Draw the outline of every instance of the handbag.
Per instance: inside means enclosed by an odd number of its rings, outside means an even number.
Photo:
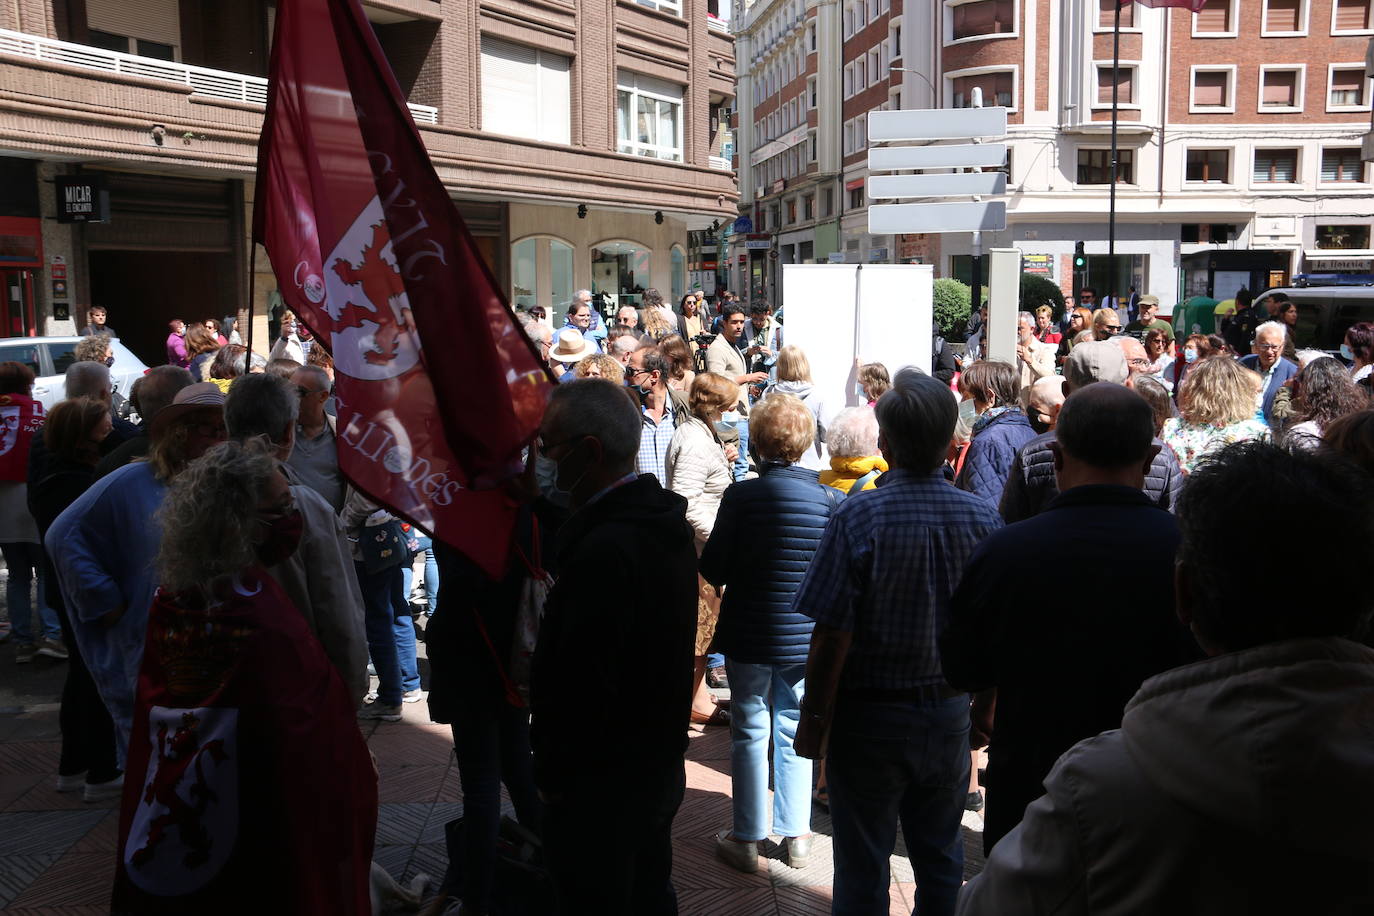
[[[401,521],[394,519],[382,524],[363,527],[359,535],[358,542],[365,570],[370,574],[379,573],[404,564],[411,557],[407,548],[408,537]]]

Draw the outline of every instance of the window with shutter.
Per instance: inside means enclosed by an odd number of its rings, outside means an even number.
[[[1329,148],[1322,151],[1320,179],[1323,182],[1362,182],[1364,178],[1364,164],[1360,157],[1361,153],[1360,148]]]
[[[1118,71],[1118,104],[1123,105],[1133,104],[1133,81],[1134,69],[1127,67],[1120,67]],[[1098,96],[1097,100],[1099,104],[1111,105],[1112,101],[1112,67],[1099,67],[1097,73]]]
[[[1226,33],[1231,31],[1231,14],[1232,0],[1207,0],[1206,6],[1194,16],[1194,34],[1213,33]]]
[[[1265,0],[1265,5],[1263,17],[1263,31],[1267,33],[1295,33],[1302,30],[1302,7],[1304,0]]]
[[[1362,107],[1365,103],[1365,91],[1366,81],[1363,68],[1332,69],[1328,103],[1330,107]]]
[[[1296,180],[1298,151],[1294,149],[1257,149],[1255,153],[1253,179],[1254,183],[1292,183]]]
[[[1334,14],[1334,30],[1338,32],[1353,31],[1364,31],[1370,29],[1370,0],[1336,0]]]
[[[490,37],[483,37],[481,46],[482,62],[482,129],[487,132],[563,144],[570,143],[570,60],[563,56]]]
[[[1293,108],[1299,105],[1298,93],[1299,75],[1297,70],[1264,70],[1261,74],[1261,95],[1260,104],[1262,108]]]
[[[1113,29],[1115,14],[1119,4],[1117,0],[1098,0],[1098,29]],[[1134,14],[1135,2],[1130,2],[1120,6],[1120,24],[1123,29],[1134,27]]]
[[[1077,185],[1109,185],[1111,181],[1111,149],[1079,149],[1078,154]],[[1133,150],[1129,149],[1119,149],[1117,160],[1117,184],[1133,184]]]
[[[102,32],[106,36],[117,36],[126,40],[126,46],[111,49],[146,56],[155,56],[165,59],[175,59],[173,55],[155,54],[144,54],[143,50],[153,50],[160,46],[178,48],[181,42],[178,0],[87,0],[85,5],[88,29]],[[139,49],[140,40],[146,45],[146,49]]]
[[[953,91],[953,107],[958,108],[973,107],[973,91],[975,87],[982,89],[982,103],[984,107],[1001,106],[1013,108],[1014,76],[1009,72],[994,72],[953,78],[951,82]]]
[[[1229,71],[1195,71],[1191,105],[1196,108],[1227,107],[1229,98]]]

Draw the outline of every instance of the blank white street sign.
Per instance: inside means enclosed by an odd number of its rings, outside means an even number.
[[[949,202],[873,205],[868,208],[868,224],[870,234],[893,234],[986,231],[1000,231],[1006,228],[1006,202],[999,200],[974,202]]]
[[[873,171],[890,170],[948,168],[999,168],[1006,163],[1006,147],[1004,143],[988,143],[914,147],[875,147],[870,149],[868,155],[868,168]]]
[[[868,114],[868,138],[870,142],[905,140],[969,139],[982,137],[999,138],[1006,134],[1007,111],[1005,107],[980,108],[875,111]]]
[[[1000,172],[915,175],[874,175],[869,177],[867,183],[867,196],[873,199],[915,198],[983,195],[988,196],[999,196],[1004,194],[1006,189],[1006,175]]]

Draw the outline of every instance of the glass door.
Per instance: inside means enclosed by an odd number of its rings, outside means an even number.
[[[28,270],[0,270],[0,336],[10,337],[37,336],[34,308],[33,272]]]

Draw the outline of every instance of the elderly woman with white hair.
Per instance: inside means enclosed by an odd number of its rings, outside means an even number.
[[[840,411],[828,426],[826,444],[830,454],[830,468],[819,473],[819,482],[847,493],[875,488],[877,477],[888,470],[888,465],[878,448],[878,427],[874,408],[860,405]]]

